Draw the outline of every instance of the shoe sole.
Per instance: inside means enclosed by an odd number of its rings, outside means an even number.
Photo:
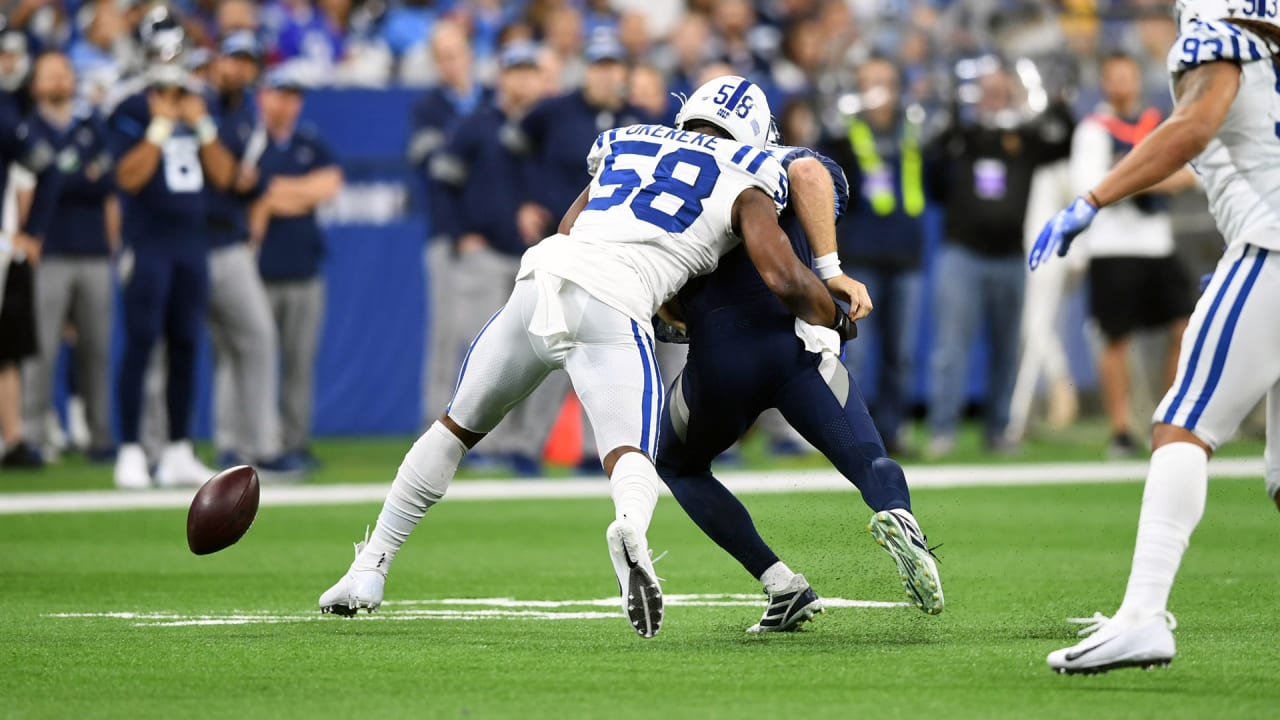
[[[634,560],[625,533],[620,530],[615,533],[613,538],[621,549],[629,569],[625,600],[625,607],[629,623],[641,638],[652,638],[660,631],[664,610],[661,590],[657,578]],[[610,552],[614,552],[611,543]]]
[[[1149,671],[1158,668],[1167,668],[1170,664],[1172,659],[1149,659],[1145,660],[1131,660],[1119,661],[1098,666],[1079,668],[1050,668],[1056,673],[1062,675],[1095,675],[1104,674],[1114,670],[1128,668],[1138,668]]]
[[[788,621],[776,627],[765,627],[758,623],[747,630],[748,633],[761,634],[798,631],[803,624],[814,620],[818,614],[825,614],[825,609],[820,599],[816,599],[795,612]]]
[[[377,611],[378,607],[358,600],[353,603],[349,603],[345,604],[339,603],[332,604],[328,606],[321,606],[320,610],[322,614],[332,614],[341,617],[351,618],[357,615],[360,609],[365,609],[367,613],[371,614]]]
[[[868,530],[878,544],[888,552],[895,561],[906,595],[919,609],[930,615],[940,614],[944,608],[944,599],[936,567],[927,553],[914,546],[906,537],[891,513],[883,511],[875,514],[868,526]]]

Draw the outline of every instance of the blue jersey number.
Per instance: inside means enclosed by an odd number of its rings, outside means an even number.
[[[679,148],[660,157],[655,169],[653,182],[642,186],[642,178],[635,170],[614,168],[615,160],[622,155],[656,157],[662,148],[660,144],[642,141],[620,141],[613,144],[610,155],[606,158],[598,180],[600,187],[617,186],[609,196],[597,197],[587,203],[585,210],[607,210],[629,200],[632,212],[639,219],[672,233],[684,232],[703,212],[703,201],[710,196],[720,175],[720,170],[713,156],[688,148]],[[681,206],[670,214],[654,206],[654,202],[663,194],[672,196],[681,201]],[[681,162],[696,169],[696,178],[690,183],[675,176],[676,169]]]

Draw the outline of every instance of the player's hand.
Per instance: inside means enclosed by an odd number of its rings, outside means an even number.
[[[475,233],[465,233],[457,240],[457,251],[459,255],[467,255],[485,249],[489,244],[482,234]]]
[[[855,321],[865,318],[871,313],[874,307],[865,284],[842,274],[831,278],[826,281],[827,287],[832,294],[849,305],[850,309],[849,316]]]
[[[550,221],[550,213],[544,208],[534,203],[525,203],[518,208],[516,220],[517,229],[522,239],[526,244],[531,246],[542,240],[545,235],[547,226]]]
[[[1084,197],[1079,197],[1072,204],[1052,218],[1041,231],[1030,251],[1028,263],[1031,270],[1036,269],[1039,265],[1048,260],[1052,252],[1056,252],[1058,256],[1065,256],[1075,238],[1088,227],[1099,210]]]
[[[250,164],[243,164],[239,166],[234,182],[233,189],[237,192],[243,194],[249,193],[257,185],[260,175],[257,167]]]
[[[843,310],[838,304],[835,308],[835,318],[830,328],[836,331],[840,338],[842,344],[856,338],[858,334],[857,327],[852,318],[847,314]]]
[[[152,118],[161,118],[173,121],[177,120],[180,113],[178,100],[175,93],[170,88],[160,88],[148,91],[147,96],[148,109]]]
[[[679,333],[687,336],[688,331],[686,322],[683,319],[677,305],[672,300],[660,306],[658,312],[658,317],[666,324]]]
[[[187,92],[183,94],[178,102],[179,108],[179,115],[183,122],[194,127],[200,120],[208,115],[208,110],[204,99],[200,94]]]
[[[21,232],[17,232],[13,239],[13,243],[16,254],[20,254],[25,257],[26,261],[33,266],[37,265],[41,259],[42,247],[41,243],[33,237]]]

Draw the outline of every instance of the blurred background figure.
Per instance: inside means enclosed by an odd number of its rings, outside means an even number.
[[[485,92],[472,75],[472,53],[464,28],[452,22],[441,22],[434,27],[430,45],[441,84],[428,89],[413,109],[407,158],[410,164],[424,177],[429,231],[424,253],[428,318],[423,374],[422,423],[425,428],[435,421],[452,395],[464,353],[473,336],[464,336],[457,325],[453,303],[457,230],[456,211],[458,200],[454,187],[432,176],[431,166],[437,154],[445,145],[461,119],[472,113],[480,104]]]
[[[55,211],[43,242],[41,261],[35,272],[37,333],[39,353],[26,367],[25,422],[30,442],[51,459],[58,449],[46,429],[58,426],[53,406],[54,377],[67,328],[74,332],[74,377],[77,394],[82,398],[89,434],[86,456],[97,463],[114,459],[109,403],[112,334],[115,297],[110,260],[119,244],[118,210],[114,196],[114,162],[103,121],[91,108],[75,106],[76,76],[68,56],[58,52],[47,52],[36,59],[31,87],[36,109],[29,122],[32,137],[49,148],[57,148],[56,163],[62,179]]]
[[[529,43],[515,43],[502,50],[497,88],[459,127],[432,163],[432,176],[451,186],[459,199],[457,252],[450,302],[458,338],[476,338],[488,319],[503,305],[513,289],[522,254],[531,245],[520,233],[515,221],[521,197],[525,158],[505,142],[513,124],[519,122],[542,96],[544,85],[538,65],[539,47]],[[540,475],[542,450],[551,428],[547,419],[556,415],[565,393],[564,382],[549,382],[534,392],[492,432],[478,452],[505,465],[521,476]]]
[[[889,454],[898,457],[909,444],[903,423],[908,413],[913,384],[920,315],[921,273],[925,241],[924,212],[926,208],[923,139],[924,111],[916,105],[909,109],[902,107],[900,71],[890,59],[876,55],[859,65],[857,72],[858,95],[849,98],[847,133],[831,141],[826,153],[843,168],[851,189],[851,203],[837,229],[844,272],[866,285],[876,310],[860,324],[860,337],[847,345],[847,360],[859,383],[872,394],[871,412]]]
[[[1098,363],[1102,397],[1111,432],[1108,454],[1113,457],[1134,457],[1142,452],[1131,427],[1130,339],[1138,331],[1157,330],[1168,335],[1164,361],[1158,371],[1156,397],[1172,384],[1176,374],[1181,338],[1195,303],[1190,278],[1176,257],[1168,195],[1194,187],[1197,181],[1191,169],[1184,168],[1149,192],[1104,209],[1084,237],[1089,255],[1089,311],[1105,341]],[[1104,58],[1100,71],[1104,102],[1078,125],[1071,145],[1071,175],[1075,196],[1088,192],[1130,150],[1162,121],[1161,110],[1144,105],[1141,68],[1135,57],[1120,52]]]
[[[956,115],[932,146],[936,172],[930,172],[931,195],[945,205],[945,234],[937,261],[934,295],[934,345],[930,360],[928,425],[931,436],[926,452],[932,458],[950,455],[967,395],[970,359],[982,330],[989,340],[983,441],[989,451],[1008,452],[1014,449],[1006,436],[1011,395],[1016,376],[1022,309],[1027,271],[1023,250],[1022,234],[1032,175],[1041,162],[1054,156],[1053,146],[1070,141],[1066,131],[1055,123],[1039,124],[1029,122],[1012,73],[996,58],[988,57],[961,65],[962,73],[976,78],[976,102],[970,122]]]
[[[155,346],[162,336],[166,344],[168,441],[158,459],[155,482],[162,486],[200,485],[213,473],[197,458],[190,440],[196,381],[196,353],[209,293],[206,183],[221,191],[233,186],[237,159],[223,146],[205,100],[182,65],[183,31],[161,7],[146,19],[149,65],[142,79],[146,88],[124,99],[108,118],[108,131],[117,161],[115,179],[122,198],[122,232],[128,256],[122,260],[124,349],[118,380],[121,444],[115,466],[115,485],[126,489],[147,488],[152,482],[148,460],[140,444],[145,374]]]
[[[261,243],[258,261],[280,343],[280,413],[282,421],[282,446],[285,456],[299,459],[306,467],[315,468],[318,463],[310,448],[314,387],[314,371],[325,304],[322,266],[325,254],[325,241],[316,217],[316,207],[335,198],[344,179],[333,153],[314,127],[298,124],[304,101],[304,84],[284,67],[270,72],[257,96],[262,126],[267,141],[257,165],[267,188],[255,209],[255,244]]]
[[[264,186],[258,163],[269,141],[258,118],[252,90],[260,71],[260,49],[252,33],[240,31],[224,37],[211,67],[212,109],[218,128],[220,141],[236,161],[233,184],[224,190],[206,186],[209,283],[208,323],[215,354],[215,446],[218,466],[225,467],[250,463],[267,472],[297,472],[303,469],[299,458],[282,454],[277,396],[278,340],[267,295],[257,270],[249,225],[249,206],[263,194]]]

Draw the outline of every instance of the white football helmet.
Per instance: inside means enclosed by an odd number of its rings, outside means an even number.
[[[757,85],[739,76],[721,76],[699,87],[683,105],[676,118],[675,125],[682,130],[686,123],[695,120],[703,120],[725,130],[733,140],[762,149],[766,146],[771,122],[771,114],[767,98]]]
[[[1280,25],[1280,18],[1276,17],[1279,4],[1273,0],[1175,0],[1175,19],[1180,32],[1186,32],[1194,22],[1210,22],[1225,19],[1244,19]]]

